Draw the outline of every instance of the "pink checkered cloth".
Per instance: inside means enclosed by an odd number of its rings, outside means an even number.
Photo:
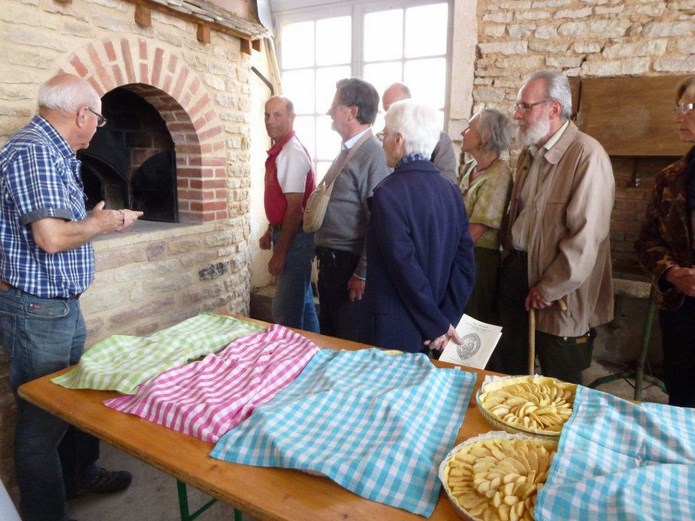
[[[216,442],[224,434],[249,417],[256,407],[269,401],[282,389],[295,380],[319,349],[312,341],[282,326],[273,325],[266,330],[234,341],[217,354],[209,354],[202,360],[166,372],[142,384],[136,394],[122,396],[104,401],[107,406],[122,412],[133,414],[183,433],[211,442]]]

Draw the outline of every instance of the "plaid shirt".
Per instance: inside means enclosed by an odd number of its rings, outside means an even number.
[[[93,279],[95,262],[92,246],[88,243],[71,250],[50,254],[41,249],[35,242],[30,224],[43,218],[56,218],[73,221],[80,221],[87,218],[83,186],[80,175],[80,163],[74,152],[54,127],[37,114],[32,121],[8,141],[0,152],[0,278],[10,285],[40,298],[67,298],[74,297],[85,291]]]

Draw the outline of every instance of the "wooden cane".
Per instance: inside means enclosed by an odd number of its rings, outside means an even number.
[[[530,307],[529,312],[528,351],[528,374],[532,377],[535,373],[535,334],[536,324],[535,309]],[[556,301],[562,312],[568,313],[568,308],[563,298],[561,298]]]
[[[533,376],[535,372],[535,312],[534,308],[530,308],[528,312],[529,314],[528,346],[528,375]]]

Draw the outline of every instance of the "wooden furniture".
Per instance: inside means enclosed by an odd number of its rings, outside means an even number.
[[[683,156],[690,146],[680,141],[676,132],[671,109],[675,106],[675,95],[678,84],[688,76],[669,76],[594,78],[585,78],[581,80],[576,121],[580,129],[599,141],[610,156]]]
[[[89,433],[174,477],[181,482],[194,486],[208,494],[260,519],[283,521],[342,521],[349,520],[372,521],[423,521],[422,517],[399,509],[364,499],[350,492],[328,479],[288,469],[264,468],[233,464],[208,457],[214,445],[134,416],[122,413],[106,407],[102,402],[106,399],[116,396],[116,392],[67,389],[52,383],[51,378],[67,370],[41,378],[20,386],[19,393],[21,397]],[[474,435],[491,430],[472,399],[459,433],[457,443]],[[342,349],[361,349],[364,345],[316,334],[298,331],[323,348]],[[442,491],[431,521],[456,520],[457,515]],[[478,375],[474,394],[480,386],[486,372],[469,368]],[[451,366],[445,363],[433,362],[438,366]]]

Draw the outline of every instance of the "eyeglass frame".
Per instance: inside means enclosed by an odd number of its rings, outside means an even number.
[[[532,109],[534,107],[538,105],[553,101],[555,101],[551,99],[547,99],[531,103],[518,102],[513,105],[514,111],[521,111],[525,113]]]
[[[100,128],[105,126],[108,120],[108,119],[101,114],[95,111],[89,107],[86,107],[88,111],[89,111],[94,114],[97,118],[97,127]]]
[[[385,138],[385,133],[382,131],[375,134],[375,136],[379,142],[383,143]]]
[[[679,103],[675,106],[671,108],[672,113],[677,114],[687,115],[695,109],[695,103]]]

